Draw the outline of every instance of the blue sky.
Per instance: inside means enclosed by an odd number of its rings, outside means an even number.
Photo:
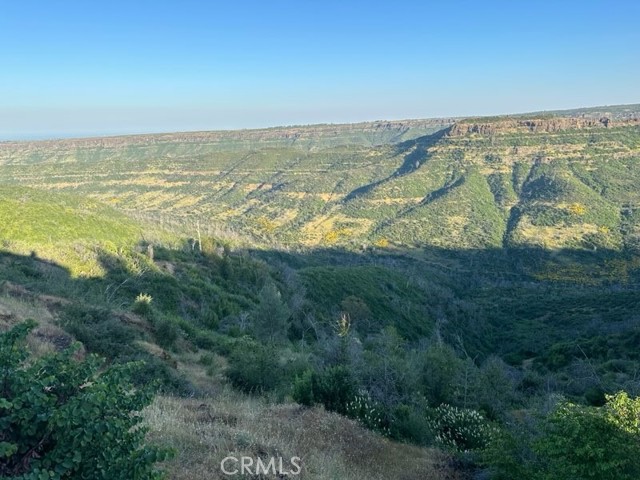
[[[310,123],[491,114],[640,102],[640,3],[635,0],[611,1],[403,1],[391,2],[335,0],[311,1],[140,1],[6,0],[0,4],[0,138],[102,134],[254,127]]]

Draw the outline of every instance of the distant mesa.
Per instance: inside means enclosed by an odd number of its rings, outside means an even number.
[[[567,118],[543,118],[519,119],[511,118],[499,119],[487,122],[479,121],[470,121],[464,120],[453,125],[447,134],[452,137],[462,136],[470,134],[490,135],[500,133],[535,133],[539,132],[550,133],[567,130],[585,129],[592,128],[604,128],[630,126],[640,125],[640,118],[633,118],[615,121],[607,117],[602,117],[598,119],[582,117],[571,117]]]

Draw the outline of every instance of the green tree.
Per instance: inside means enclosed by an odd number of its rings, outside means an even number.
[[[451,347],[444,344],[434,344],[422,353],[419,360],[421,364],[420,371],[421,382],[424,394],[431,405],[436,406],[446,403],[453,403],[457,394],[456,390],[458,386],[457,381],[463,366],[463,362],[456,354]]]
[[[279,363],[279,352],[274,346],[262,344],[249,337],[243,337],[238,340],[228,358],[229,364],[226,375],[234,386],[246,392],[262,392],[272,390],[278,387],[286,373]]]
[[[516,386],[508,367],[503,360],[495,356],[491,356],[484,362],[477,375],[475,390],[477,404],[481,410],[487,414],[491,419],[499,418],[515,402],[515,396]]]
[[[608,404],[603,407],[587,407],[566,403],[561,404],[549,417],[545,423],[545,434],[534,446],[534,450],[547,466],[544,476],[545,480],[562,480],[587,479],[610,480],[637,480],[640,476],[640,400],[631,400],[623,393],[608,398]]]
[[[485,461],[493,470],[494,478],[501,480],[524,478],[535,480],[635,480],[640,478],[640,398],[632,399],[623,392],[608,397],[604,407],[591,407],[562,402],[534,428],[527,428],[522,424],[497,436],[485,453]]]
[[[137,413],[152,400],[152,390],[135,388],[131,381],[132,374],[141,366],[138,362],[106,368],[99,357],[92,355],[83,360],[75,359],[76,346],[61,353],[54,353],[38,358],[31,358],[25,346],[25,338],[36,323],[31,321],[17,326],[0,337],[0,479],[38,480],[43,479],[70,479],[103,480],[122,479],[143,480],[158,479],[163,477],[153,464],[166,458],[168,453],[144,444],[146,429],[140,426],[141,418]]]
[[[343,299],[340,305],[341,309],[344,314],[348,315],[356,329],[361,332],[368,332],[370,329],[370,324],[372,317],[372,313],[365,301],[358,297],[353,295],[350,295]]]
[[[273,282],[268,281],[261,290],[259,296],[259,302],[251,315],[253,322],[253,328],[255,333],[258,338],[272,342],[280,341],[286,339],[288,330],[291,313],[286,303],[282,301],[281,294]]]
[[[317,404],[322,404],[329,410],[343,414],[347,414],[347,406],[354,398],[357,392],[357,388],[355,382],[349,369],[344,366],[333,366],[321,372],[309,370],[295,380],[293,388],[293,397],[296,402],[309,406]]]

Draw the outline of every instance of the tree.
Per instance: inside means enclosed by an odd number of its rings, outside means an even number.
[[[361,333],[365,333],[369,331],[372,314],[366,302],[357,296],[350,295],[343,299],[340,305],[342,312],[348,316],[354,325]]]
[[[159,479],[163,475],[153,466],[156,462],[165,459],[169,453],[144,444],[146,429],[140,426],[141,418],[138,412],[152,401],[152,391],[148,388],[140,389],[133,386],[131,379],[134,372],[141,367],[140,362],[118,365],[104,368],[103,360],[93,354],[82,360],[76,359],[77,344],[61,353],[54,353],[38,358],[31,358],[25,346],[25,339],[36,322],[30,321],[14,328],[0,337],[0,479],[38,480],[43,479],[75,479],[108,480],[117,478],[137,480]]]
[[[228,358],[229,364],[226,375],[235,387],[246,392],[262,392],[275,389],[280,383],[285,373],[278,361],[278,352],[277,347],[270,345],[265,345],[249,337],[241,337],[235,344],[231,353]]]
[[[253,325],[254,331],[257,337],[264,340],[275,342],[286,338],[289,326],[290,315],[290,311],[287,305],[283,302],[279,291],[273,282],[268,281],[261,290],[259,296],[259,302],[252,314]]]
[[[366,366],[361,374],[366,389],[374,400],[385,407],[386,414],[390,415],[392,410],[410,394],[411,387],[406,378],[410,376],[405,359],[404,340],[392,325],[385,328],[377,335],[371,337],[367,344],[367,349],[365,353]]]
[[[545,435],[534,446],[534,450],[547,466],[547,471],[544,479],[570,480],[574,479],[629,480],[640,478],[640,399],[631,400],[624,392],[614,396],[607,396],[608,404],[603,407],[587,407],[566,403],[561,404],[549,417],[545,423]]]
[[[490,356],[483,364],[478,373],[476,389],[476,400],[479,407],[483,411],[492,419],[499,418],[502,413],[508,411],[510,405],[514,404],[516,386],[513,378],[513,374],[503,360],[495,356]]]
[[[495,437],[485,454],[485,462],[492,468],[493,478],[500,479],[526,478],[533,480],[634,480],[640,478],[640,398],[630,399],[626,393],[621,392],[612,396],[608,394],[606,406],[600,407],[589,407],[562,401],[544,418],[536,424],[529,425],[519,422]]]
[[[432,406],[438,406],[444,403],[452,403],[456,395],[456,381],[461,371],[463,364],[462,360],[458,358],[455,352],[448,346],[444,344],[435,344],[428,347],[426,351],[422,352],[419,360],[421,364],[420,370],[421,382],[424,394]]]

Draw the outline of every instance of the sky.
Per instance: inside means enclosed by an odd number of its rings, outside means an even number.
[[[640,4],[637,0],[427,1],[276,0],[272,1],[149,1],[1,0],[0,5],[0,139],[12,139],[263,127],[267,126],[499,114],[640,102]]]

